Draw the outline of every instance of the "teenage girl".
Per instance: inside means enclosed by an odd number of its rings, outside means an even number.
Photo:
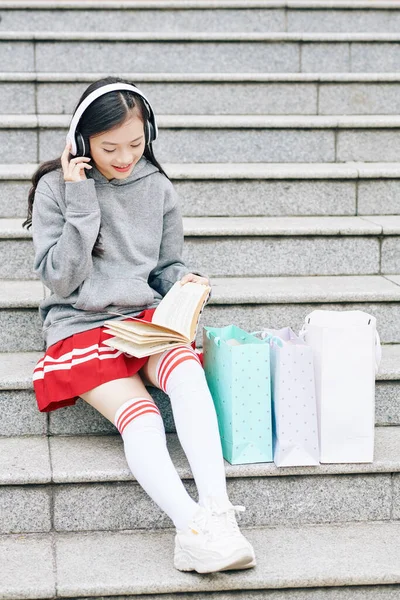
[[[34,369],[33,382],[39,410],[44,412],[75,404],[79,396],[114,424],[122,436],[127,463],[137,481],[160,508],[170,517],[176,528],[174,566],[183,571],[211,572],[228,569],[243,569],[255,566],[254,549],[238,528],[235,512],[245,508],[231,505],[227,493],[224,465],[215,410],[200,360],[192,343],[141,360],[104,345],[104,321],[115,317],[116,312],[150,321],[156,306],[175,282],[209,284],[208,278],[199,273],[191,273],[182,261],[183,229],[178,199],[172,183],[154,156],[152,145],[158,134],[155,114],[147,98],[134,84],[119,78],[107,77],[90,85],[82,95],[75,109],[61,158],[41,164],[33,176],[28,202],[28,218],[23,225],[32,226],[34,250],[34,271],[50,291],[39,307],[46,350]],[[170,397],[178,437],[190,464],[199,494],[198,504],[187,493],[169,455],[162,417],[145,384],[160,388]]]

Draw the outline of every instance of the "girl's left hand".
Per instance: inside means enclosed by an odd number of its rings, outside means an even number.
[[[184,285],[185,283],[192,282],[201,284],[206,285],[210,285],[210,282],[208,278],[199,276],[192,273],[190,273],[186,275],[180,280],[181,285]]]

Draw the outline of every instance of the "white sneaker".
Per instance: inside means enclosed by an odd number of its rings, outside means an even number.
[[[247,544],[252,555],[252,559],[246,568],[250,568],[255,566],[256,562],[254,550],[249,541],[244,537],[239,528],[236,518],[236,512],[243,512],[246,510],[244,506],[239,505],[235,506],[230,502],[228,498],[225,499],[213,496],[209,496],[204,499],[204,507],[209,510],[218,521],[220,527],[224,528],[231,536],[241,540],[243,544]]]
[[[254,551],[251,545],[242,534],[235,532],[229,528],[207,508],[200,506],[186,529],[176,531],[175,542],[174,565],[180,571],[196,571],[200,573],[208,573],[232,569],[245,569],[255,565]]]

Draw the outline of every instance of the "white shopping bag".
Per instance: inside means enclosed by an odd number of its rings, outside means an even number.
[[[258,333],[270,343],[272,398],[274,453],[274,461],[277,467],[302,466],[313,466],[319,463],[318,427],[312,349],[288,327],[278,330],[264,330]]]
[[[381,355],[379,337],[376,330],[376,318],[362,311],[340,311],[316,310],[308,314],[300,334],[313,349],[316,389],[320,453],[320,463],[354,463],[373,462],[375,414],[375,376],[378,369]]]

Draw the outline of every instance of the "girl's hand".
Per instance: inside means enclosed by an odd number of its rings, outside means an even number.
[[[61,156],[61,164],[63,169],[64,177],[65,181],[73,182],[77,182],[86,179],[85,169],[90,169],[93,167],[86,163],[91,160],[89,157],[76,157],[69,160],[69,157],[71,146],[70,142],[68,142]]]
[[[206,285],[210,285],[210,282],[208,278],[199,276],[191,273],[190,273],[186,275],[180,280],[181,285],[184,285],[185,283],[192,282],[201,284]]]

